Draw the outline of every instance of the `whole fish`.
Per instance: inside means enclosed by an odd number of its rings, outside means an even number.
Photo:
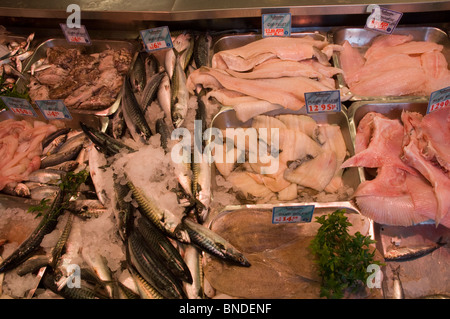
[[[51,262],[51,258],[47,255],[37,255],[31,257],[25,261],[16,268],[16,272],[19,276],[23,276],[30,273],[34,273],[38,271],[42,267],[48,266]]]
[[[183,123],[187,114],[188,107],[189,93],[186,84],[186,75],[184,71],[180,60],[180,56],[177,56],[174,73],[172,78],[171,85],[171,115],[174,126],[176,128],[180,127]]]
[[[51,154],[42,158],[40,167],[41,169],[46,168],[51,166],[55,166],[64,162],[72,160],[76,158],[83,147],[83,144],[80,144],[66,151],[59,151],[56,153]]]
[[[191,273],[193,279],[192,283],[184,283],[184,287],[188,298],[191,299],[203,299],[204,297],[203,279],[202,262],[202,257],[201,250],[194,246],[190,245],[186,245],[184,249],[184,259]]]
[[[212,37],[207,33],[202,33],[200,34],[199,34],[194,44],[194,50],[193,55],[196,67],[197,68],[204,66],[210,67],[211,65],[211,57]]]
[[[396,299],[404,299],[405,297],[404,292],[400,278],[400,267],[399,265],[396,269],[392,269],[393,275],[393,298]]]
[[[61,182],[61,178],[65,176],[67,172],[61,170],[47,169],[39,169],[34,171],[28,175],[27,181],[41,183],[45,184],[56,185],[60,183]]]
[[[171,138],[171,132],[168,126],[166,121],[162,118],[161,118],[156,121],[155,128],[157,134],[160,134],[161,144],[161,146],[166,154],[169,151],[168,148],[168,142]]]
[[[130,81],[134,89],[133,91],[141,92],[144,88],[146,84],[146,78],[145,59],[144,55],[148,54],[145,52],[138,52],[131,71],[130,76]]]
[[[209,213],[209,209],[211,201],[211,169],[210,164],[203,157],[200,163],[192,162],[193,170],[193,184],[192,191],[193,189],[193,194],[196,200],[195,211],[195,215],[199,223],[203,223],[207,218]]]
[[[69,128],[61,128],[44,138],[43,142],[42,140],[42,146],[44,150],[53,140],[62,135],[66,135],[70,132],[71,129]],[[67,140],[67,135],[66,137]]]
[[[186,34],[186,38],[184,41],[186,42],[185,47],[185,48],[180,54],[180,63],[183,70],[185,72],[187,68],[190,63],[193,54],[194,48],[194,38],[191,34]]]
[[[59,148],[58,153],[64,153],[74,149],[75,148],[79,147],[79,145],[86,146],[90,141],[86,135],[85,134],[84,135],[82,130],[78,130],[76,131],[72,131],[68,133],[66,142]]]
[[[53,269],[57,269],[58,266],[60,261],[60,258],[62,254],[67,242],[72,228],[73,220],[73,215],[69,213],[65,226],[56,244],[51,253],[51,260],[50,265]]]
[[[30,190],[30,197],[35,200],[50,199],[56,198],[55,197],[59,190],[59,186],[53,185],[42,185],[44,186],[36,187]]]
[[[31,190],[26,183],[16,183],[18,184],[12,183],[8,183],[2,190],[2,192],[8,194],[8,195],[24,197],[30,197],[31,193]]]
[[[110,298],[113,298],[114,292],[112,281],[112,276],[111,271],[108,267],[106,258],[95,252],[91,252],[86,249],[83,249],[82,252],[83,259],[89,266],[96,275],[100,281],[104,283],[107,292]]]
[[[46,169],[50,169],[59,170],[67,172],[71,172],[75,170],[79,165],[79,162],[76,160],[70,160],[58,164],[56,165],[47,167]]]
[[[431,253],[447,243],[442,242],[442,237],[440,237],[438,241],[434,244],[429,245],[425,245],[410,247],[404,247],[394,248],[389,250],[385,253],[384,257],[386,261],[406,261],[416,259]]]
[[[174,48],[167,50],[165,57],[164,63],[165,69],[167,73],[170,80],[172,80],[172,78],[174,73],[176,61],[176,53]]]
[[[133,231],[128,238],[127,242],[128,244],[128,248],[129,258],[133,266],[137,269],[139,273],[146,280],[166,298],[177,299],[182,299],[186,298],[185,294],[180,284],[177,280],[152,251],[146,248],[144,239],[142,237],[138,232]]]
[[[58,217],[62,214],[63,210],[61,206],[63,204],[66,193],[61,189],[53,201],[51,206],[42,218],[40,223],[26,240],[10,255],[0,264],[0,273],[13,269],[26,260],[40,247],[40,244],[44,236],[54,230],[58,221]]]
[[[141,299],[164,299],[164,296],[157,290],[147,281],[135,270],[131,267],[130,266],[130,271],[138,289],[139,293]]]
[[[150,78],[143,90],[140,102],[141,107],[144,113],[145,113],[150,104],[155,100],[162,78],[164,77],[166,73],[164,72],[160,72],[156,74],[151,78]]]
[[[42,154],[46,156],[56,153],[59,149],[65,142],[67,139],[67,134],[63,134],[58,136],[52,141],[43,149]]]
[[[167,124],[168,123],[170,123],[170,126],[173,127],[172,117],[171,110],[171,82],[168,74],[166,73],[164,77],[162,79],[159,86],[157,94],[157,99],[159,103],[159,104],[164,112]]]
[[[123,115],[122,105],[119,105],[119,106],[117,110],[114,114],[111,120],[112,135],[115,139],[119,139],[124,136],[124,135],[126,131],[126,124]]]
[[[156,199],[151,198],[144,193],[143,190],[136,186],[129,180],[128,180],[127,184],[131,190],[134,198],[138,204],[140,209],[140,212],[150,220],[154,225],[160,229],[170,237],[184,243],[189,243],[190,241],[187,231],[183,229],[181,220],[171,212],[167,210],[160,208],[155,200]]]
[[[116,221],[121,238],[125,241],[129,234],[132,226],[135,209],[131,202],[124,201],[124,199],[128,194],[131,191],[127,184],[122,185],[118,179],[116,174],[113,174],[114,187],[115,197],[115,211],[117,212],[116,217]]]
[[[170,271],[178,278],[187,283],[192,283],[192,276],[187,266],[179,252],[167,238],[164,233],[145,218],[139,218],[137,229],[147,243],[148,247],[154,251],[167,266]]]
[[[183,218],[183,224],[188,233],[193,244],[194,244],[202,250],[223,260],[231,261],[246,267],[250,267],[250,264],[243,254],[234,247],[226,240],[208,228],[193,221],[188,218]]]
[[[159,63],[157,59],[154,54],[147,54],[147,55],[144,62],[145,62],[145,70],[147,81],[157,73],[164,69],[164,67],[159,65]]]
[[[80,126],[86,135],[102,153],[108,156],[114,155],[118,153],[122,150],[125,150],[129,152],[135,152],[136,150],[121,142],[115,139],[103,132],[92,127],[90,127],[80,121]]]
[[[148,139],[153,135],[148,124],[145,118],[142,108],[140,107],[132,90],[130,82],[128,76],[124,81],[122,97],[122,103],[123,113],[126,125],[131,134],[131,135],[136,142],[139,143],[147,144]]]

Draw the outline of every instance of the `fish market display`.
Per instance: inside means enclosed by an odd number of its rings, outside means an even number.
[[[317,40],[308,35],[303,37],[270,37],[255,41],[237,48],[220,51],[213,55],[211,67],[201,67],[191,73],[186,81],[190,93],[197,91],[201,87],[210,89],[208,93],[208,98],[214,98],[221,104],[225,106],[232,106],[236,111],[238,119],[244,122],[253,117],[271,110],[283,108],[294,110],[299,110],[305,105],[304,92],[328,91],[337,89],[333,76],[343,71],[330,65],[329,61],[334,50],[341,50],[340,46],[330,44],[325,40]],[[340,89],[343,102],[348,98],[346,87]]]
[[[223,130],[223,152],[213,153],[215,166],[223,178],[231,184],[229,188],[235,190],[240,198],[246,201],[261,203],[277,201],[288,201],[297,200],[308,193],[313,197],[317,197],[321,193],[333,194],[338,198],[346,198],[350,189],[343,183],[341,165],[347,155],[347,148],[340,127],[334,124],[320,124],[308,115],[288,114],[282,114],[275,116],[259,115],[253,118],[251,128],[247,129],[241,128],[228,137],[228,130]],[[214,152],[217,146],[222,144],[215,144]]]
[[[356,166],[376,169],[377,173],[374,179],[367,180],[360,184],[354,194],[362,213],[380,224],[408,226],[432,219],[438,224],[450,227],[449,203],[450,181],[447,168],[448,163],[442,154],[443,150],[448,150],[448,136],[450,132],[449,120],[450,108],[443,108],[425,115],[408,111],[403,111],[400,119],[391,119],[379,113],[369,112],[360,121],[357,129],[355,155],[344,162],[342,168]]]
[[[346,40],[342,44],[343,49],[338,54],[345,81],[353,95],[372,97],[381,96],[429,95],[434,91],[450,86],[450,72],[447,61],[443,53],[444,45],[426,41],[414,41],[412,35],[380,35],[373,39],[365,53],[361,53],[360,49],[353,46]]]
[[[68,108],[86,110],[97,110],[107,108],[115,102],[122,87],[124,75],[128,72],[132,58],[128,49],[107,49],[101,52],[90,54],[85,54],[81,48],[48,47],[46,53],[46,57],[34,63],[40,64],[32,68],[32,73],[28,86],[31,99],[36,100],[61,99]]]

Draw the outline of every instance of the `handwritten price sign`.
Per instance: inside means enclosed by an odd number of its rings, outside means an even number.
[[[307,113],[311,113],[334,112],[341,112],[340,94],[340,90],[331,91],[309,92],[305,93],[305,101]]]
[[[69,27],[65,24],[60,24],[62,30],[65,36],[66,40],[70,43],[85,44],[90,45],[91,43],[89,35],[84,25],[80,25],[80,27]]]
[[[38,106],[44,116],[47,120],[57,120],[61,119],[66,120],[71,120],[72,118],[67,108],[62,100],[36,100],[35,102]]]
[[[17,115],[21,115],[37,117],[37,113],[35,112],[33,108],[30,104],[26,99],[17,98],[13,97],[8,97],[2,96],[1,98],[10,111]]]
[[[145,48],[147,52],[150,52],[166,48],[172,48],[173,44],[169,30],[167,26],[160,27],[139,31]]]
[[[431,93],[427,110],[427,114],[434,111],[438,110],[442,108],[447,107],[450,105],[450,87],[447,87]]]
[[[263,37],[278,36],[290,36],[291,32],[291,13],[279,13],[277,14],[263,14],[262,17],[263,34],[262,35]]]
[[[306,223],[311,222],[315,206],[313,205],[304,205],[302,206],[287,206],[273,207],[272,212],[272,224],[285,223]]]
[[[366,22],[365,29],[381,32],[382,33],[391,34],[394,30],[397,25],[403,14],[403,13],[395,11],[382,8],[377,5],[368,5],[367,11],[371,13]]]

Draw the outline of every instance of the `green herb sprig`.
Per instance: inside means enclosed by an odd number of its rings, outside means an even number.
[[[316,217],[316,221],[321,224],[317,234],[311,242],[310,247],[316,258],[315,262],[319,265],[319,274],[322,280],[320,296],[335,299],[343,298],[347,291],[352,293],[365,284],[370,272],[367,272],[367,267],[371,264],[375,264],[379,265],[382,264],[374,259],[375,249],[371,252],[368,246],[376,242],[367,236],[363,236],[360,232],[356,232],[353,236],[348,233],[348,227],[352,225],[348,220],[344,210],[338,210],[328,215],[324,215]]]

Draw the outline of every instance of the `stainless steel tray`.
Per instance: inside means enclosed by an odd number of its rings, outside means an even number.
[[[352,141],[355,141],[357,128],[361,119],[369,112],[377,112],[384,115],[389,118],[394,119],[400,119],[401,113],[404,110],[421,113],[425,116],[428,104],[428,99],[424,98],[397,98],[389,101],[381,100],[363,101],[353,102],[348,109],[349,128]],[[364,169],[365,168],[358,167],[360,177],[362,182],[369,178],[371,173]]]
[[[224,294],[231,297],[242,298],[274,298],[278,299],[319,298],[320,279],[314,267],[313,256],[307,247],[311,239],[316,235],[320,225],[315,218],[322,215],[331,213],[338,209],[346,209],[346,215],[353,226],[348,229],[351,234],[357,231],[364,235],[371,236],[372,232],[372,222],[358,213],[357,209],[349,202],[335,202],[331,203],[308,203],[316,206],[310,223],[272,224],[272,209],[279,205],[257,205],[227,206],[214,217],[209,224],[211,229],[227,240],[244,254],[251,263],[251,267],[232,266],[212,257],[207,256],[204,268],[205,278],[216,290],[217,295]],[[370,298],[381,298],[382,294],[381,289],[369,289]],[[290,204],[282,206],[294,206],[299,204]]]
[[[328,33],[328,41],[337,44],[341,44],[346,40],[354,47],[356,47],[361,53],[365,53],[369,47],[373,39],[381,34],[377,32],[364,29],[365,28],[338,28]],[[394,30],[394,34],[406,35],[411,34],[414,41],[425,41],[434,42],[443,45],[443,53],[448,63],[450,64],[450,40],[446,32],[440,29],[433,27],[398,27]],[[399,97],[385,97],[373,96],[375,97],[354,95],[348,100],[353,101],[377,100],[388,101]],[[336,67],[340,68],[339,52],[335,52],[333,55],[332,60]],[[348,87],[341,73],[337,75],[339,87]]]
[[[81,47],[86,54],[99,53],[108,48],[117,49],[121,49],[123,48],[128,49],[133,57],[138,47],[137,43],[134,43],[125,41],[111,40],[91,40],[92,45],[81,45],[68,43],[66,39],[49,39],[40,44],[36,49],[35,52],[24,68],[23,75],[24,73],[25,80],[18,81],[17,88],[20,92],[25,92],[29,83],[30,75],[28,71],[31,69],[31,65],[40,59],[46,57],[46,49],[52,47],[59,47],[70,48]],[[102,116],[107,116],[113,114],[117,109],[120,103],[120,92],[115,102],[109,107],[99,110],[84,110],[69,108],[70,113],[91,114]],[[131,66],[132,60],[129,66],[131,70]]]
[[[450,261],[450,249],[448,244],[430,254],[414,260],[400,262],[388,261],[383,269],[384,276],[383,285],[383,291],[385,298],[394,298],[393,285],[393,270],[400,266],[400,278],[406,298],[421,298],[438,294],[448,294],[450,290],[450,282],[442,278],[449,278],[450,272],[448,265]],[[450,238],[450,229],[440,225],[436,227],[434,221],[406,227],[386,225],[374,223],[373,228],[378,250],[384,255],[389,250],[396,245],[400,247],[415,247],[425,245],[431,245],[441,240],[448,243]],[[348,110],[350,128],[353,140],[356,134],[356,129],[360,121],[367,113],[372,111],[380,113],[391,119],[399,119],[403,110],[426,114],[428,99],[410,99],[404,98],[388,102],[379,100],[373,101],[361,101],[352,103]],[[373,178],[370,171],[359,167],[361,182]]]
[[[335,124],[340,127],[347,149],[348,156],[354,156],[354,141],[350,131],[349,123],[345,108],[344,106],[340,112],[313,113],[307,114],[305,107],[298,111],[293,111],[286,109],[281,109],[268,112],[263,114],[264,115],[273,116],[281,114],[297,114],[308,115],[312,118],[319,124]],[[223,107],[213,119],[210,127],[219,129],[234,128],[244,128],[251,127],[252,119],[245,122],[242,122],[237,119],[234,109],[230,107]],[[357,168],[348,168],[344,170],[342,177],[344,184],[351,188],[356,189],[360,182],[359,172]],[[216,169],[214,164],[211,164],[213,180],[214,182],[215,173]],[[211,141],[211,136],[209,140]]]

